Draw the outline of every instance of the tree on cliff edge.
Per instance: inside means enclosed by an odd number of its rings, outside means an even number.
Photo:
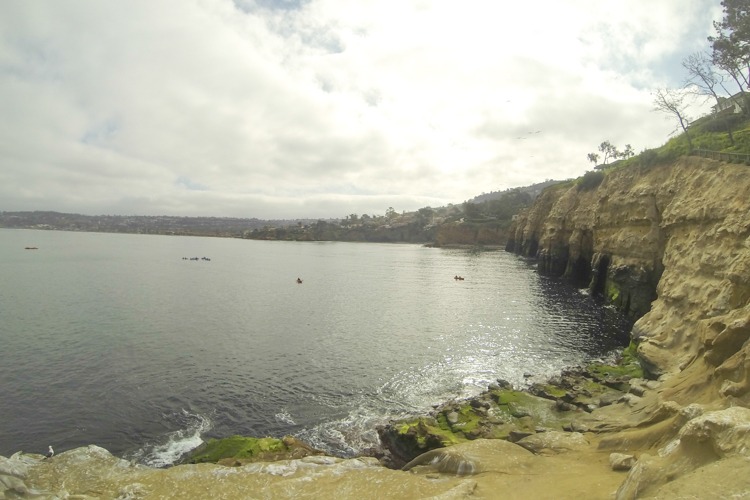
[[[714,22],[714,27],[717,35],[708,38],[712,45],[712,56],[713,62],[726,71],[736,79],[739,87],[750,86],[750,7],[747,0],[723,0],[721,4],[724,11],[724,17],[721,22]]]
[[[694,89],[698,95],[708,96],[713,98],[716,104],[714,109],[718,111],[722,99],[717,92],[717,87],[721,87],[725,93],[729,94],[720,76],[712,69],[710,57],[703,52],[698,52],[689,56],[683,60],[682,65],[688,72],[688,77],[686,81],[686,86]],[[730,123],[728,120],[726,126],[728,137],[733,147],[735,143]],[[744,102],[742,106],[744,109]]]
[[[693,147],[690,136],[688,131],[689,119],[685,112],[687,106],[684,102],[686,94],[676,90],[667,88],[659,88],[653,93],[655,110],[669,114],[677,118],[682,129],[687,139],[689,150],[692,151]]]
[[[712,63],[727,73],[735,82],[740,90],[742,111],[747,113],[750,106],[748,96],[744,89],[750,87],[750,7],[747,0],[723,0],[721,4],[724,11],[724,17],[721,22],[713,22],[716,34],[708,38],[712,45],[712,51],[711,55]]]

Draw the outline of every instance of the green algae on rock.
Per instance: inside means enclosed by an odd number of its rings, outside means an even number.
[[[253,462],[265,462],[300,458],[313,455],[320,455],[324,453],[313,448],[293,437],[287,436],[281,439],[269,437],[259,438],[234,435],[230,437],[218,439],[210,439],[191,452],[185,461],[187,463],[214,463],[237,466]]]
[[[634,347],[625,350],[617,364],[592,363],[586,367],[568,370],[544,383],[533,384],[526,390],[516,390],[507,382],[500,380],[478,396],[464,400],[449,402],[437,407],[428,415],[393,421],[377,429],[386,452],[383,462],[391,468],[400,468],[424,453],[481,438],[506,440],[515,442],[537,433],[586,430],[579,417],[600,407],[609,405],[623,397],[631,389],[630,381],[643,373],[632,354]]]

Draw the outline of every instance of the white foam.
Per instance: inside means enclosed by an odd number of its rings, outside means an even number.
[[[202,415],[190,413],[183,409],[182,411],[181,420],[186,420],[187,424],[186,428],[171,432],[166,435],[166,442],[159,444],[148,446],[139,453],[141,457],[140,461],[146,465],[153,467],[165,467],[173,464],[181,457],[198,446],[203,443],[201,435],[212,428],[212,423],[209,418]]]
[[[283,423],[289,425],[296,425],[296,423],[286,408],[282,408],[282,410],[274,415],[277,422]]]

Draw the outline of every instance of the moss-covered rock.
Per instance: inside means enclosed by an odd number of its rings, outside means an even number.
[[[538,432],[581,430],[587,427],[581,423],[581,417],[597,408],[609,405],[620,399],[630,388],[630,378],[641,378],[643,373],[635,355],[636,346],[632,343],[622,354],[616,364],[593,363],[585,367],[567,370],[546,382],[534,384],[526,390],[517,390],[503,380],[493,384],[483,393],[470,399],[450,402],[438,407],[429,415],[394,421],[377,429],[386,454],[385,465],[398,468],[426,452],[479,438],[517,440]]]
[[[628,348],[624,349],[617,364],[592,363],[585,368],[591,378],[611,387],[627,390],[626,388],[616,386],[623,386],[630,378],[644,378],[644,372],[636,354],[637,345],[632,341]]]
[[[217,463],[225,465],[241,465],[252,462],[261,461],[273,461],[303,457],[313,455],[322,455],[323,453],[290,436],[286,436],[281,439],[268,437],[260,438],[240,436],[235,436],[219,439],[210,439],[191,452],[185,462],[190,463]]]
[[[390,454],[387,464],[392,467],[401,467],[422,453],[479,438],[498,439],[510,439],[514,436],[521,436],[536,432],[541,427],[561,430],[570,419],[556,412],[552,401],[506,387],[495,387],[471,399],[449,402],[435,409],[431,415],[391,422],[378,428],[382,445]]]

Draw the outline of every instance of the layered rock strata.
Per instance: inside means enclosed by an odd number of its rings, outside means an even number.
[[[750,454],[745,446],[728,446],[729,435],[743,443],[750,424],[750,415],[746,410],[750,401],[750,195],[750,170],[748,166],[689,157],[670,165],[625,169],[609,173],[595,189],[584,190],[575,185],[546,190],[535,205],[518,219],[506,249],[538,259],[540,271],[567,277],[597,293],[637,320],[632,331],[640,362],[649,378],[661,380],[658,389],[628,402],[625,408],[615,405],[590,414],[591,430],[610,433],[600,444],[602,448],[626,448],[645,452],[618,492],[618,498],[637,498],[657,491],[687,491],[673,481],[689,476],[695,488],[702,473],[713,478],[740,464],[745,471]],[[713,497],[732,494],[717,482]],[[745,479],[731,487],[750,490],[750,480]],[[696,490],[708,494],[705,486]]]
[[[599,294],[637,320],[632,337],[639,342],[638,353],[644,367],[652,377],[690,373],[701,379],[707,391],[703,399],[712,401],[728,397],[740,398],[747,404],[748,382],[745,343],[750,335],[750,168],[744,165],[729,164],[693,157],[686,157],[671,165],[624,169],[607,174],[596,189],[582,190],[574,185],[547,189],[530,210],[518,218],[507,246],[509,250],[538,259],[540,271],[567,277]]]

